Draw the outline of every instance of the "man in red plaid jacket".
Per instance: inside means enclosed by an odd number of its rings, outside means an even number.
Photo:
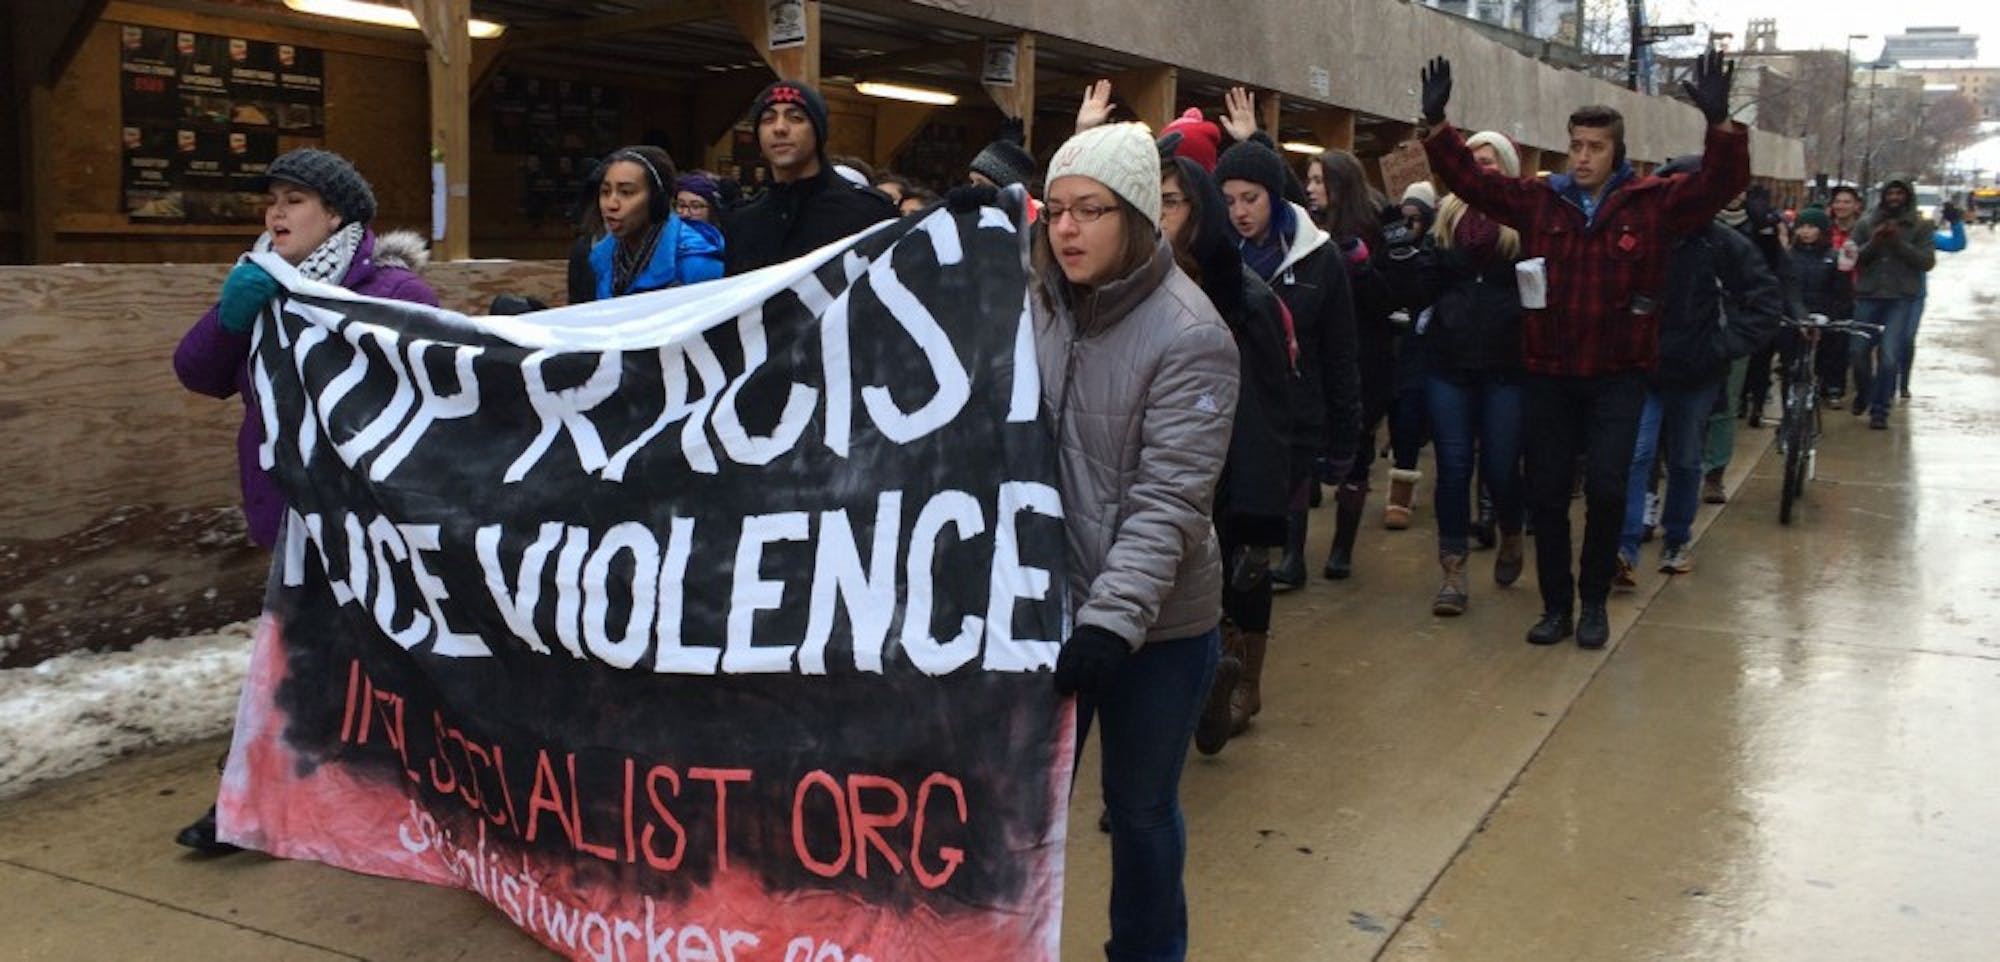
[[[1440,56],[1423,70],[1424,145],[1432,169],[1461,200],[1521,233],[1525,271],[1539,268],[1545,297],[1538,306],[1525,283],[1521,334],[1524,370],[1524,443],[1543,615],[1527,636],[1532,644],[1555,644],[1575,633],[1580,647],[1599,648],[1610,638],[1606,609],[1623,518],[1625,486],[1643,403],[1646,375],[1657,362],[1658,320],[1669,254],[1675,239],[1707,223],[1749,180],[1748,132],[1727,117],[1733,67],[1713,50],[1699,60],[1686,92],[1709,120],[1702,169],[1695,175],[1666,178],[1636,175],[1625,159],[1623,118],[1609,107],[1584,107],[1570,116],[1569,173],[1546,178],[1512,178],[1476,165],[1461,133],[1444,121],[1451,86],[1450,65]],[[1577,574],[1571,574],[1569,506],[1572,473],[1579,453],[1586,457],[1586,524]],[[1572,615],[1572,599],[1581,597],[1581,618]]]

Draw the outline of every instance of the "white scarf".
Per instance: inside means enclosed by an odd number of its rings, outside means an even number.
[[[357,222],[347,224],[338,230],[297,265],[297,269],[309,279],[338,285],[342,283],[352,263],[365,231],[364,224]],[[268,252],[272,250],[272,235],[267,231],[253,244],[253,252]]]

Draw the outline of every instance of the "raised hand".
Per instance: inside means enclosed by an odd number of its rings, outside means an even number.
[[[1442,123],[1445,118],[1445,109],[1452,91],[1452,80],[1449,60],[1439,55],[1421,69],[1423,119],[1428,126]]]
[[[1112,85],[1109,79],[1100,79],[1087,87],[1076,117],[1075,131],[1080,132],[1100,126],[1108,122],[1116,105],[1111,101]]]
[[[1258,130],[1254,96],[1244,86],[1231,87],[1226,95],[1223,115],[1219,123],[1234,141],[1241,142],[1250,139]]]
[[[1682,87],[1690,101],[1698,106],[1711,126],[1725,124],[1729,118],[1729,97],[1735,69],[1735,62],[1725,62],[1721,50],[1711,48],[1696,60],[1691,81],[1683,81]]]

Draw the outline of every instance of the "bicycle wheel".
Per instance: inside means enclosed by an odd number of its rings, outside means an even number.
[[[1786,397],[1786,408],[1781,436],[1784,449],[1784,468],[1781,488],[1780,523],[1788,525],[1792,518],[1796,501],[1802,495],[1809,449],[1812,442],[1810,413],[1802,408],[1800,393],[1796,388]]]

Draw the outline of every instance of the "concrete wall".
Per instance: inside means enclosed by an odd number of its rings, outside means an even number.
[[[1194,69],[1282,93],[1286,99],[1348,108],[1403,121],[1417,115],[1420,66],[1434,55],[1450,57],[1456,81],[1450,117],[1462,127],[1501,130],[1526,145],[1552,150],[1567,148],[1567,114],[1579,104],[1606,103],[1627,116],[1629,154],[1635,159],[1655,161],[1700,148],[1704,123],[1696,109],[1670,99],[1644,96],[1579,73],[1552,68],[1487,39],[1454,18],[1423,7],[1386,0],[1242,0],[1226,5],[1207,0],[1144,0],[1142,19],[1129,3],[1078,3],[1073,0],[912,0],[919,4]],[[1752,132],[1752,164],[1757,176],[1793,181],[1805,178],[1802,146],[1794,140]],[[1323,101],[1313,94],[1308,77],[1315,66],[1331,74],[1331,95]]]

